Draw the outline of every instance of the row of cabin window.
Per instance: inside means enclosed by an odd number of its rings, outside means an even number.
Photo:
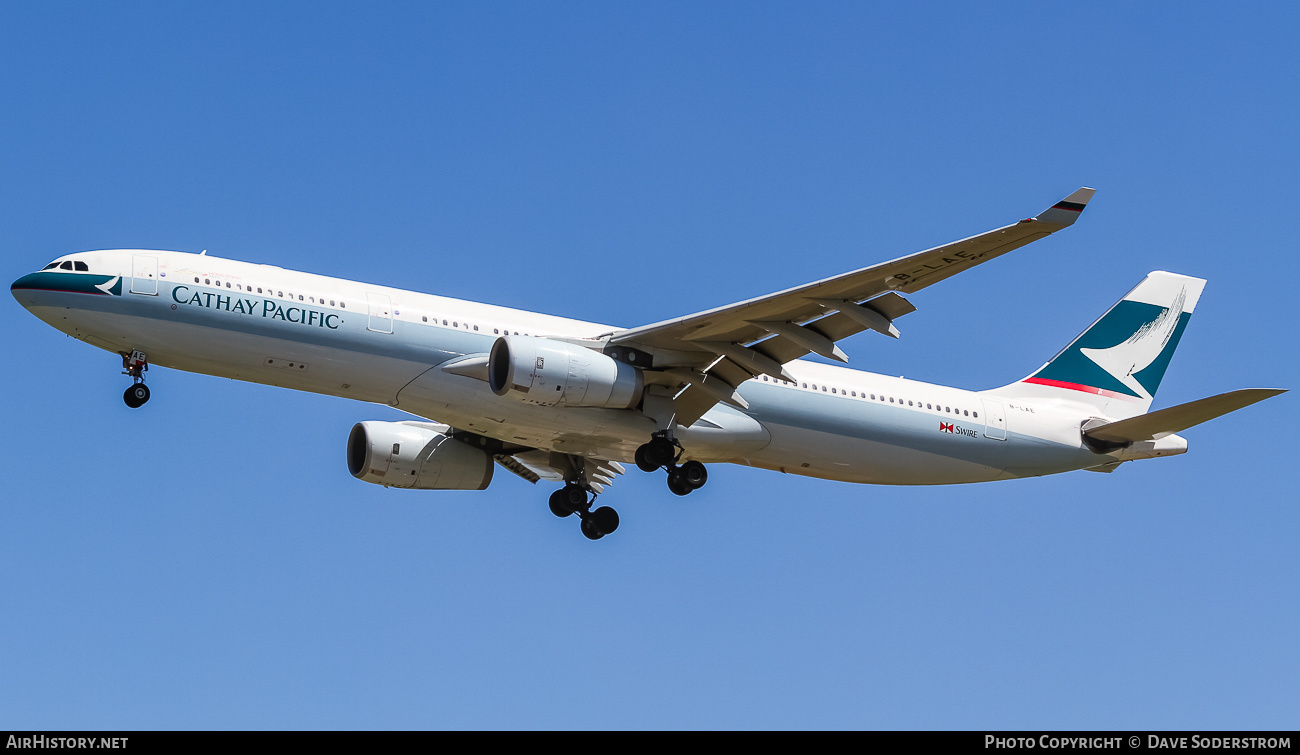
[[[951,407],[937,406],[925,402],[924,407],[929,410],[935,410],[962,416],[969,416],[978,419],[978,412],[973,413],[969,410],[958,409],[954,411]],[[868,399],[868,394],[864,391],[860,397],[856,390],[848,391],[831,387],[828,392],[833,394],[850,396],[857,398]],[[883,402],[887,400],[891,403],[902,405],[904,400],[900,398],[887,397],[883,394],[879,396],[879,401]],[[783,380],[771,379],[764,374],[762,380],[790,386],[796,385]],[[918,401],[907,400],[907,406],[920,408],[922,404]],[[823,384],[820,389],[823,392],[827,392],[829,387]],[[877,394],[870,393],[870,400],[877,400]],[[800,387],[809,388],[809,383],[803,382]],[[810,386],[815,391],[819,389],[815,383]]]
[[[467,322],[464,326],[468,329],[472,327],[473,331],[479,331],[479,326],[476,324],[472,325]],[[453,320],[450,323],[450,327],[459,328],[461,323]],[[500,328],[493,328],[493,335],[501,335],[502,333]],[[449,323],[448,319],[442,319],[441,324],[448,327]],[[429,316],[422,316],[422,322],[429,322]],[[504,335],[511,335],[512,331],[505,329]],[[433,324],[438,324],[438,319],[435,315],[433,319]],[[513,335],[521,335],[520,331],[513,331]],[[523,333],[522,335],[528,336],[528,333]]]
[[[281,291],[274,291],[268,290],[267,295],[275,294],[276,296],[283,297],[286,295]],[[317,303],[315,296],[307,296],[305,299],[311,303]],[[234,290],[245,290],[241,288],[241,284],[236,283],[232,286]],[[206,285],[212,285],[211,279],[204,278],[202,282]],[[341,308],[346,308],[346,303],[340,300],[337,305]],[[336,306],[335,300],[328,300],[328,306]],[[459,321],[453,321],[450,327],[459,327]],[[259,295],[263,293],[263,288],[257,286],[256,291]],[[232,288],[231,282],[224,282],[225,288]],[[304,301],[304,295],[297,295],[298,301]],[[428,316],[422,316],[422,322],[429,322]],[[473,325],[472,328],[475,332],[479,330],[479,325]],[[251,293],[254,287],[250,285],[245,289]],[[318,302],[322,305],[326,305],[326,300],[323,298]],[[500,335],[500,329],[494,328],[494,334]],[[441,321],[444,326],[448,325],[448,320],[444,319]],[[199,283],[200,277],[195,277],[194,282]],[[220,280],[215,284],[219,287],[223,284]],[[290,293],[287,298],[293,299],[294,295]],[[467,328],[472,327],[469,323],[465,323]],[[507,329],[505,334],[509,335],[510,331]],[[519,332],[515,331],[514,334],[519,336]],[[64,267],[71,263],[65,262]],[[437,323],[436,316],[433,322]],[[84,263],[77,263],[82,265],[84,269]]]
[[[318,302],[314,296],[305,296],[300,294],[296,297],[298,301],[307,301],[314,304],[326,305],[326,300],[322,297]],[[233,290],[242,290],[252,293],[254,288],[251,284],[245,288],[236,282],[233,286]],[[285,299],[284,292],[267,289],[266,296],[274,295]],[[212,285],[211,279],[205,278],[202,282],[206,285]],[[340,300],[337,305],[341,308],[346,308],[346,303]],[[263,287],[256,287],[256,293],[263,294]],[[328,300],[328,306],[336,306],[335,300]],[[232,288],[231,282],[225,282],[224,286],[228,289]],[[292,301],[295,295],[291,293],[286,297]],[[222,286],[222,281],[218,280],[215,284],[218,287]],[[195,277],[194,282],[199,283],[201,278]]]

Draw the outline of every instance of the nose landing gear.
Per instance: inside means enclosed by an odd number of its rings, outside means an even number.
[[[635,454],[636,465],[643,471],[652,472],[663,467],[667,472],[667,483],[670,491],[679,496],[684,496],[701,487],[707,482],[708,475],[706,467],[700,461],[690,460],[678,466],[677,461],[685,451],[681,445],[666,432],[661,431],[652,436],[651,440],[638,448]]]
[[[148,369],[148,364],[146,356],[143,352],[135,350],[128,354],[122,354],[123,360],[123,373],[132,377],[134,383],[126,389],[123,398],[127,406],[131,408],[138,408],[149,400],[150,392],[144,381],[144,374]]]

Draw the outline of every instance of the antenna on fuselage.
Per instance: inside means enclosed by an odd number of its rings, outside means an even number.
[[[206,249],[204,249],[200,254],[200,256],[202,256],[206,255]]]

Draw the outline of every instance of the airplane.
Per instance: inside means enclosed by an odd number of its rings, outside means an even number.
[[[906,296],[1072,225],[1095,193],[1085,186],[1034,217],[932,249],[761,297],[633,328],[622,328],[186,252],[125,249],[80,252],[64,256],[12,283],[11,292],[22,306],[56,329],[119,356],[131,381],[123,400],[134,409],[149,401],[146,371],[157,366],[389,405],[419,419],[358,422],[346,438],[346,467],[356,479],[389,487],[426,490],[483,490],[498,466],[532,483],[561,482],[547,502],[557,517],[578,516],[583,535],[595,541],[619,528],[617,511],[594,503],[632,463],[644,472],[664,472],[670,492],[684,497],[708,482],[707,464],[733,463],[809,477],[869,484],[924,485],[984,482],[1084,470],[1108,472],[1129,461],[1183,454],[1188,444],[1177,432],[1284,392],[1276,389],[1239,390],[1155,411],[1149,408],[1204,286],[1202,279],[1161,271],[1151,273],[1054,357],[1027,377],[991,390],[973,391],[880,375],[802,358],[811,354],[846,363],[839,341],[868,330],[898,339],[896,320],[916,310]]]

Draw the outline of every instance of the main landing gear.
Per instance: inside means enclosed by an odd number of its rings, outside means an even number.
[[[662,431],[654,434],[649,442],[639,447],[635,453],[636,464],[642,471],[652,472],[663,467],[667,472],[667,483],[670,491],[679,496],[684,496],[704,486],[708,478],[707,469],[700,461],[690,460],[678,466],[677,462],[684,452],[682,445]]]
[[[128,354],[122,354],[123,360],[123,373],[132,377],[133,383],[124,393],[124,401],[129,408],[138,408],[149,400],[150,392],[144,381],[144,374],[148,369],[148,364],[146,356],[143,352],[136,350]]]
[[[584,536],[591,540],[597,540],[615,531],[619,524],[619,516],[613,508],[607,506],[591,509],[596,497],[588,489],[570,481],[550,496],[549,503],[552,513],[561,518],[577,513],[581,520],[580,528]]]

